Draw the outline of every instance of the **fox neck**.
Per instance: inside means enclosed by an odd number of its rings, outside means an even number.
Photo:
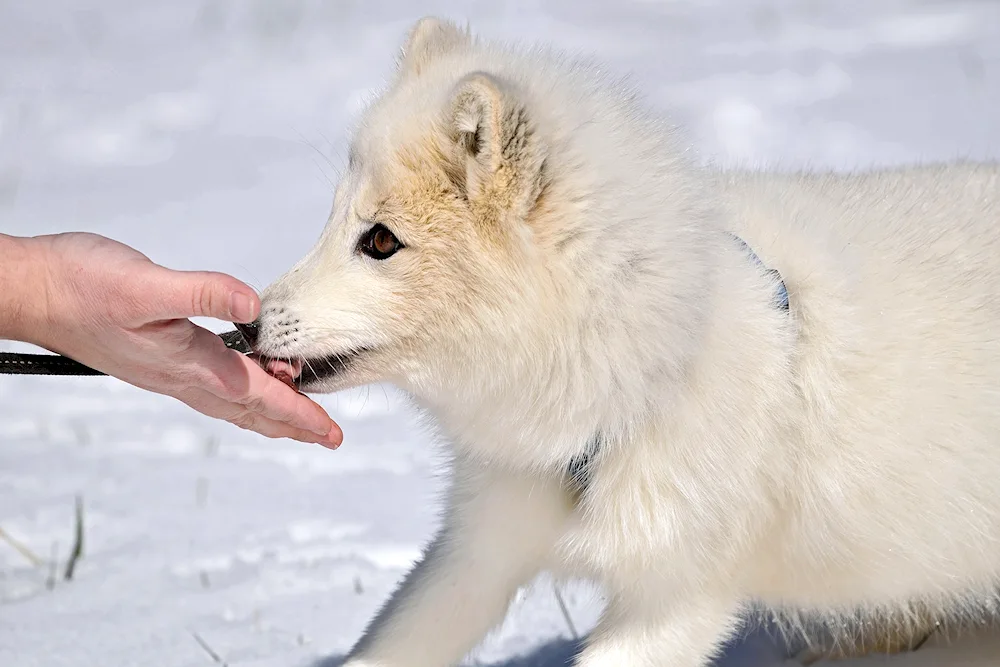
[[[405,387],[436,418],[457,453],[491,465],[560,474],[599,432],[611,451],[646,433],[671,431],[651,427],[652,422],[669,422],[685,392],[709,390],[718,394],[733,373],[745,377],[779,377],[788,384],[788,359],[794,345],[788,314],[775,305],[775,278],[727,233],[717,231],[705,237],[706,249],[694,260],[711,264],[690,294],[683,322],[670,308],[652,309],[636,295],[656,295],[661,286],[654,270],[648,284],[632,284],[627,291],[606,295],[604,302],[577,309],[564,321],[549,319],[489,343],[491,352],[459,364],[453,359],[428,372],[427,382],[411,382]],[[752,406],[723,406],[744,415],[755,414]],[[751,391],[740,395],[753,402]],[[690,378],[700,378],[696,388]]]

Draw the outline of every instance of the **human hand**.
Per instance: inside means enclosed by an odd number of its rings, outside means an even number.
[[[250,287],[230,276],[211,272],[174,271],[158,265],[132,248],[102,236],[85,233],[68,233],[25,239],[31,249],[24,260],[34,263],[30,272],[33,297],[21,301],[18,339],[44,347],[146,390],[175,397],[201,413],[271,437],[286,437],[336,448],[342,443],[342,431],[318,404],[271,376],[251,359],[227,347],[218,336],[187,319],[198,316],[243,323],[254,321],[260,309],[259,299]]]

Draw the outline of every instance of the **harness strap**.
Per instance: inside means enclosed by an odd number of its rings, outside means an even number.
[[[774,300],[775,306],[781,310],[785,311],[789,311],[789,297],[787,289],[779,271],[773,268],[767,267],[753,249],[740,237],[734,234],[730,233],[745,252],[749,255],[750,259],[768,275],[773,277],[777,280],[778,287],[774,296]]]
[[[597,431],[587,443],[583,452],[571,458],[566,470],[567,479],[581,492],[585,491],[589,486],[591,475],[591,469],[597,456],[600,451],[604,435]]]
[[[598,431],[585,445],[583,452],[571,458],[567,466],[565,475],[567,479],[581,494],[586,491],[590,483],[596,459],[599,455],[604,436]],[[753,263],[764,271],[766,275],[773,276],[778,284],[774,296],[774,306],[780,310],[788,312],[790,305],[788,291],[779,271],[773,268],[767,267],[760,258],[742,238],[735,234],[729,233],[748,255]]]

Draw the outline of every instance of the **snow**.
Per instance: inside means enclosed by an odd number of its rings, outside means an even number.
[[[74,230],[94,231],[122,240],[172,268],[224,270],[262,288],[307,250],[324,225],[350,122],[362,101],[383,82],[405,29],[421,14],[438,13],[470,21],[476,30],[499,37],[549,40],[564,48],[595,53],[621,71],[631,71],[654,102],[671,110],[707,159],[732,164],[850,168],[957,157],[1000,157],[1000,5],[987,1],[706,0],[459,2],[431,0],[416,8],[401,0],[370,2],[177,0],[167,3],[107,0],[88,8],[69,0],[0,4],[0,231],[24,235]],[[72,545],[75,496],[84,499],[85,551],[71,582],[57,578],[0,539],[0,666],[212,665],[214,651],[227,665],[334,667],[435,530],[444,463],[432,435],[420,426],[405,399],[389,387],[373,386],[319,399],[346,432],[340,451],[266,439],[200,416],[174,400],[141,392],[109,378],[0,378],[0,529],[42,559],[64,562]],[[510,616],[473,657],[484,664],[518,667],[567,665],[574,646],[548,581],[543,577],[520,598]],[[722,664],[767,667],[780,661],[778,647],[756,634],[732,647]],[[584,633],[600,612],[600,597],[583,585],[563,591],[574,623]]]

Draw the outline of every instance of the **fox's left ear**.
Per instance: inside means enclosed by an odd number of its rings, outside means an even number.
[[[438,57],[471,44],[472,36],[468,27],[463,28],[453,22],[434,16],[425,16],[419,20],[410,28],[400,54],[397,59],[397,66],[401,75],[419,76],[424,68]]]
[[[496,220],[512,215],[522,220],[526,216],[537,199],[542,189],[544,175],[545,149],[524,100],[512,86],[487,73],[475,72],[464,77],[454,89],[451,108],[453,133],[452,138],[460,162],[460,185],[467,199],[480,214]]]

